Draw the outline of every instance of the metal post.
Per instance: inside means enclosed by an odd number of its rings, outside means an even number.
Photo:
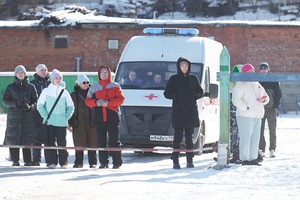
[[[228,51],[226,47],[224,46],[220,56],[220,136],[218,146],[218,153],[217,164],[214,168],[218,170],[229,167],[228,162],[228,154],[229,142],[230,122],[230,106],[229,108],[230,102],[229,90],[230,80],[230,75],[229,71],[230,65],[230,56]]]
[[[138,12],[137,14],[138,11],[137,0],[135,2],[135,23],[137,23],[137,18]]]
[[[75,57],[76,61],[76,71],[79,72],[80,72],[80,63],[81,57]]]

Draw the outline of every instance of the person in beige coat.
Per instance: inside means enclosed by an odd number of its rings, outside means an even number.
[[[260,165],[257,160],[259,144],[260,135],[261,121],[264,115],[264,106],[269,102],[269,98],[264,88],[257,82],[238,82],[234,88],[232,92],[232,100],[233,104],[237,107],[236,113],[237,123],[239,131],[239,152],[240,160],[242,160],[242,165]],[[255,71],[254,67],[250,64],[246,64],[241,68],[242,73],[254,73]]]

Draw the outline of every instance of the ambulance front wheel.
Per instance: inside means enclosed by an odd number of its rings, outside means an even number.
[[[201,155],[202,153],[203,148],[205,141],[205,137],[204,133],[206,131],[204,131],[205,129],[203,124],[202,123],[199,129],[199,134],[197,139],[194,145],[194,150],[199,150],[194,153],[196,155]]]

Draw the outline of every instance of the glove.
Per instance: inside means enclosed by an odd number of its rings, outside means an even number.
[[[22,101],[16,101],[16,106],[17,108],[21,108],[22,106]]]
[[[107,103],[107,100],[99,99],[96,101],[96,105],[100,107],[101,106],[103,105],[100,103]]]
[[[21,109],[23,109],[21,110],[27,112],[31,111],[31,106],[27,103],[24,102],[22,105]]]
[[[30,107],[30,111],[36,110],[36,104],[32,104]]]

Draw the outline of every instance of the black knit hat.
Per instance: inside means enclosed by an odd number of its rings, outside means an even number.
[[[264,62],[260,64],[259,67],[260,71],[262,69],[268,69],[269,71],[270,68],[268,63]]]

